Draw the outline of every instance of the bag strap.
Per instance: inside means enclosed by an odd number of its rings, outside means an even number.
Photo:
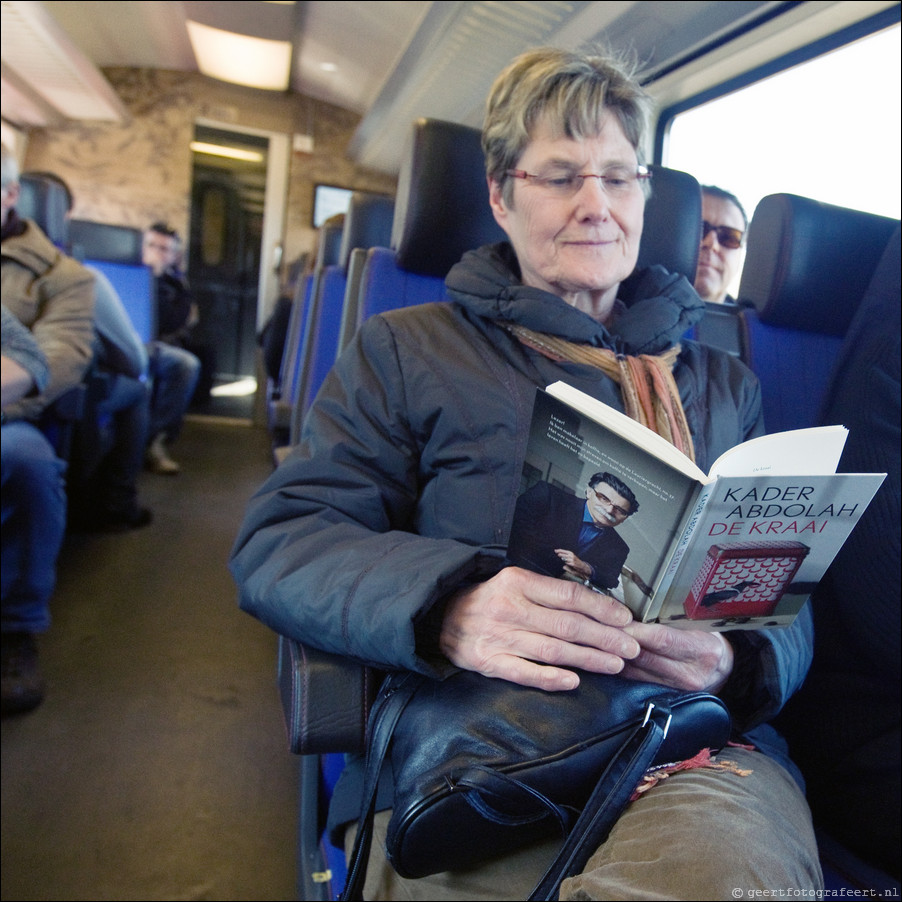
[[[379,779],[394,729],[401,714],[415,692],[418,684],[417,676],[411,672],[387,677],[371,710],[370,733],[368,737],[364,781],[358,830],[350,859],[345,886],[340,897],[341,902],[361,902],[364,883],[372,841],[374,816]]]
[[[590,857],[607,838],[611,830],[628,803],[633,792],[644,774],[652,764],[667,733],[671,718],[669,710],[649,701],[644,721],[632,733],[617,752],[600,778],[581,813],[557,855],[529,897],[529,902],[558,899],[560,886],[564,879],[582,873]]]

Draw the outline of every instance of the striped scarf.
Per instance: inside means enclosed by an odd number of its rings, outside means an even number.
[[[524,345],[557,362],[566,361],[594,366],[618,383],[622,393],[626,415],[662,436],[694,462],[694,446],[672,370],[681,349],[679,343],[660,355],[623,355],[610,350],[577,343],[511,323],[499,323]]]

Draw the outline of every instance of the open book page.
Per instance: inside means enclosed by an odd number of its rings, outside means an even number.
[[[721,455],[711,466],[710,477],[753,475],[764,474],[772,476],[813,475],[829,475],[835,473],[849,432],[844,426],[836,425],[795,430],[761,436],[738,445]]]
[[[679,471],[702,483],[706,483],[719,476],[748,475],[763,473],[774,475],[831,474],[835,472],[849,431],[841,425],[806,428],[761,436],[733,447],[718,458],[711,467],[710,474],[706,474],[665,439],[619,411],[562,382],[557,382],[546,387],[548,392],[588,416],[612,429],[634,444],[639,445]]]
[[[633,444],[643,448],[680,472],[699,482],[706,482],[709,478],[690,459],[664,438],[626,415],[563,382],[557,382],[548,386],[546,391],[590,418],[616,432]]]

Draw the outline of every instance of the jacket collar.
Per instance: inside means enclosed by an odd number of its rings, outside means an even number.
[[[520,269],[510,243],[502,242],[469,252],[451,269],[445,281],[450,297],[481,318],[517,323],[533,330],[625,353],[659,353],[678,342],[689,328],[702,317],[705,305],[684,277],[672,274],[659,266],[637,271],[621,287],[621,298],[626,306],[609,329],[550,292],[526,286],[520,282]]]

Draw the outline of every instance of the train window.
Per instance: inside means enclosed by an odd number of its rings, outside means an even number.
[[[737,195],[751,215],[759,200],[768,194],[788,192],[896,218],[900,218],[900,29],[898,24],[674,116],[670,122],[664,153],[664,165],[692,173],[704,184],[715,184]]]
[[[313,224],[315,228],[319,228],[327,219],[334,215],[347,212],[353,190],[324,184],[316,184],[314,195],[314,213]]]

